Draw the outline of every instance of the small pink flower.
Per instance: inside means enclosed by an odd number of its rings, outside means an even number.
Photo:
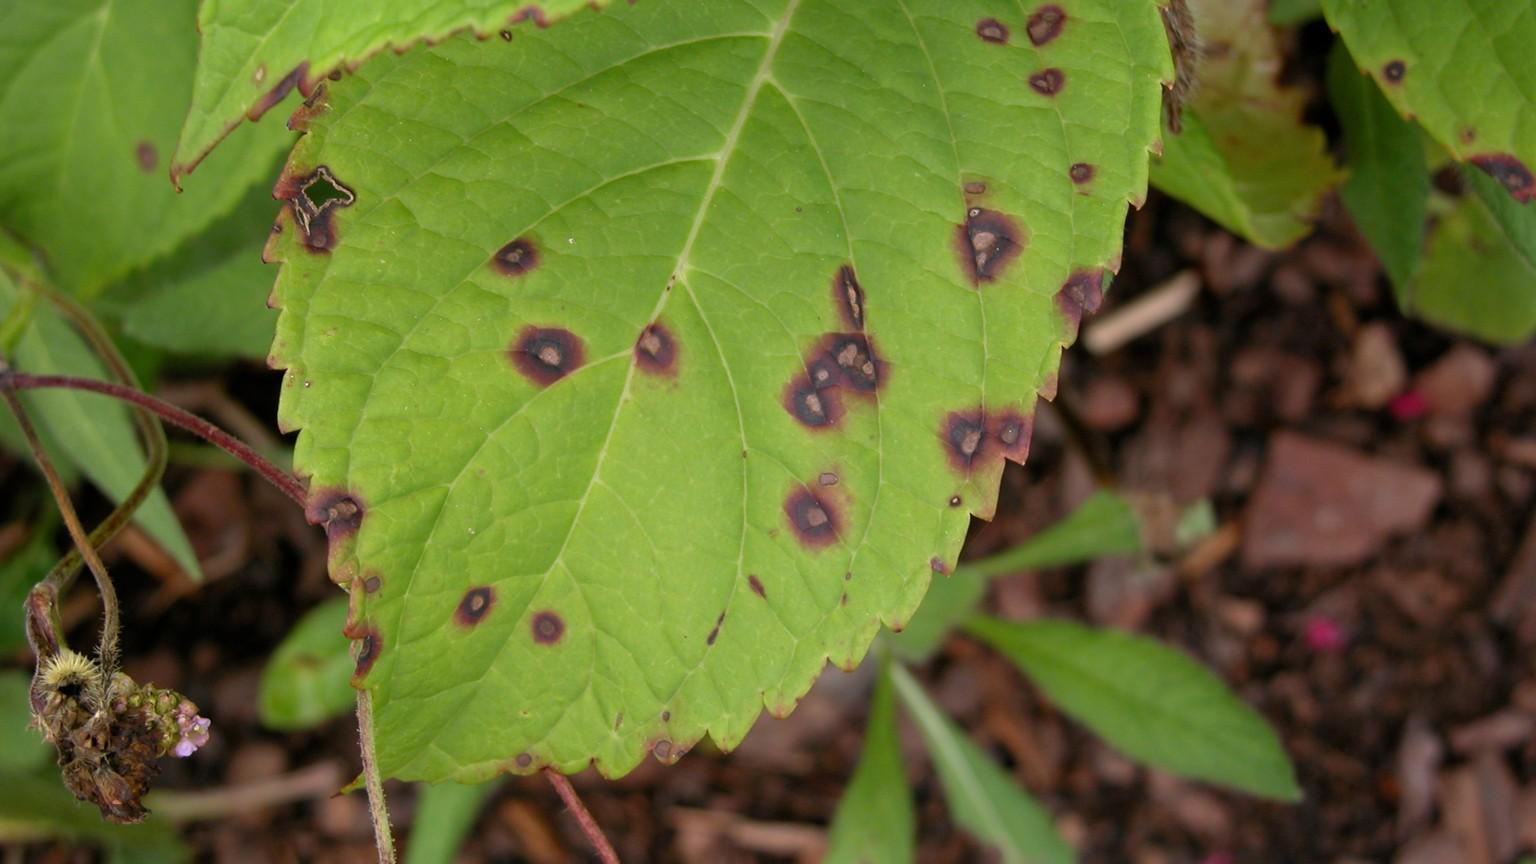
[[[1420,391],[1411,389],[1403,392],[1393,398],[1389,404],[1389,409],[1394,418],[1401,422],[1405,422],[1417,419],[1423,416],[1428,410],[1428,401]]]
[[[179,758],[189,757],[208,742],[211,723],[209,719],[196,714],[196,708],[191,702],[183,701],[177,708],[175,719],[180,736],[173,748],[174,755]]]
[[[1342,626],[1333,618],[1323,615],[1314,615],[1306,621],[1304,629],[1304,639],[1310,649],[1319,653],[1335,653],[1347,646],[1348,638]]]

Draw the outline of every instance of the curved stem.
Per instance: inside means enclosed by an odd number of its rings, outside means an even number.
[[[620,860],[595,819],[587,809],[565,775],[551,768],[545,768],[543,772],[562,800],[575,817],[582,830],[604,864],[620,864]]]

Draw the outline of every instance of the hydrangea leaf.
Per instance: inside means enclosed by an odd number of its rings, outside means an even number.
[[[1413,0],[1324,0],[1324,11],[1330,26],[1340,34],[1359,66],[1377,82],[1385,96],[1404,117],[1415,120],[1457,160],[1473,164],[1500,182],[1515,200],[1527,203],[1536,198],[1536,63],[1531,62],[1530,50],[1536,43],[1536,5],[1505,0],[1469,0],[1447,3]]]
[[[44,3],[12,2],[0,8],[0,138],[0,223],[44,252],[54,282],[69,291],[87,296],[170,251],[230,210],[249,188],[270,176],[270,165],[294,138],[277,123],[246,130],[209,163],[200,179],[179,195],[167,179],[167,165],[187,103],[197,47],[195,0],[62,0]]]
[[[1088,0],[1035,7],[985,0],[705,0],[616,6],[505,41],[462,38],[376,61],[334,85],[277,188],[288,203],[267,253],[282,262],[275,360],[287,369],[279,419],[300,432],[294,458],[311,480],[311,518],[328,526],[333,577],[352,591],[357,684],[372,691],[381,771],[408,779],[472,781],[546,765],[624,774],[648,752],[670,762],[707,733],[724,748],[740,741],[763,708],[787,714],[827,662],[856,665],[881,625],[909,619],[934,572],[953,566],[971,514],[991,515],[1004,459],[1025,457],[1035,396],[1052,391],[1060,352],[1117,261],[1127,202],[1141,200],[1170,59],[1155,3]]]
[[[607,5],[608,0],[372,0],[362,7],[351,0],[209,0],[201,4],[197,21],[202,38],[191,99],[174,158],[173,177],[190,172],[245,119],[257,120],[296,89],[309,98],[315,96],[327,74],[346,66],[354,68],[387,46],[402,50],[420,41],[435,41],[467,28],[481,34],[499,33],[505,40],[529,26],[544,27],[578,10]]]
[[[1301,122],[1306,93],[1298,89],[1280,86],[1277,80],[1283,58],[1261,0],[1191,0],[1190,8],[1205,49],[1199,68],[1198,89],[1184,113],[1182,133],[1165,137],[1162,156],[1153,163],[1152,182],[1159,189],[1187,203],[1230,230],[1261,246],[1279,249],[1307,235],[1326,194],[1342,176],[1328,155],[1324,131]]]

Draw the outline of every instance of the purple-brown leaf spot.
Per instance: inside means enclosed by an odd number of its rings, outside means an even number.
[[[864,294],[851,265],[843,264],[837,272],[832,283],[834,299],[843,319],[852,330],[863,330],[865,315]]]
[[[495,592],[490,586],[479,586],[471,589],[465,593],[457,607],[454,617],[455,622],[462,627],[472,627],[480,623],[491,610],[495,602]]]
[[[995,18],[985,18],[978,21],[975,28],[978,36],[985,42],[996,44],[1007,44],[1009,37],[1009,31],[1007,27]]]
[[[766,595],[765,586],[758,576],[749,573],[748,578],[749,588],[759,597],[766,599]]]
[[[1475,142],[1477,138],[1477,132],[1475,128],[1471,126],[1467,126],[1460,129],[1459,136],[1463,143],[1470,144]]]
[[[719,635],[722,624],[726,614],[723,611],[718,617],[712,628],[706,638],[706,644],[712,646],[716,641]]]
[[[818,484],[825,487],[836,486],[839,481],[838,474],[831,472],[823,472],[818,475]]]
[[[948,501],[949,506],[953,508],[958,508],[963,504],[963,500],[960,495],[952,495]]]
[[[671,741],[663,738],[658,740],[652,744],[651,749],[653,756],[660,762],[667,764],[673,764],[681,757],[681,750],[675,747]]]
[[[1536,199],[1536,180],[1531,171],[1521,160],[1510,154],[1483,154],[1471,157],[1469,161],[1502,185],[1515,200],[1524,203]]]
[[[827,355],[831,357],[838,371],[841,383],[856,391],[865,393],[877,391],[882,383],[882,364],[870,345],[868,338],[860,333],[846,334],[832,334],[827,341]]]
[[[671,721],[672,714],[670,710],[663,710],[660,715],[660,717],[663,723],[667,723]]]
[[[147,140],[140,140],[136,146],[135,151],[135,159],[140,170],[145,173],[153,173],[158,163],[158,152],[153,143]]]
[[[1031,88],[1042,95],[1053,96],[1060,92],[1065,82],[1065,76],[1061,69],[1052,67],[1036,72],[1029,77],[1028,82]]]
[[[363,680],[377,660],[382,648],[382,638],[375,629],[367,629],[356,635],[350,635],[357,643],[354,654],[355,664],[354,682]]]
[[[1021,465],[1027,460],[1033,428],[1033,418],[1011,410],[993,416],[990,420],[990,437],[999,443],[1004,457]]]
[[[671,375],[676,371],[677,345],[669,329],[660,323],[653,323],[642,331],[635,345],[635,355],[638,368],[643,372],[658,375]]]
[[[840,600],[840,605],[845,607],[848,605],[849,597],[846,591],[841,593]]]
[[[523,329],[508,353],[515,367],[540,388],[549,386],[577,370],[583,364],[584,352],[581,341],[570,331],[559,328],[530,327]]]
[[[1072,333],[1076,333],[1085,314],[1090,314],[1097,310],[1102,301],[1102,270],[1080,270],[1074,272],[1062,286],[1057,295],[1058,306],[1068,323]]]
[[[1026,25],[1026,30],[1029,40],[1036,46],[1042,46],[1058,37],[1063,29],[1067,16],[1063,9],[1055,4],[1046,4],[1037,9],[1029,18]]]
[[[935,556],[930,559],[930,568],[933,573],[948,576],[950,571],[948,567],[940,557]]]
[[[504,29],[499,31],[499,35],[502,40],[507,42],[511,42],[513,38],[513,33],[509,30]]]
[[[796,537],[804,546],[815,549],[825,548],[838,540],[839,520],[836,512],[830,503],[808,488],[800,487],[791,493],[786,500],[783,508],[789,523]]]
[[[783,404],[790,415],[801,424],[812,429],[822,429],[835,426],[843,414],[841,402],[836,390],[814,385],[807,376],[803,375],[790,382],[784,393]]]
[[[288,202],[302,242],[311,251],[327,252],[336,245],[335,213],[340,209],[351,206],[356,200],[355,194],[335,177],[327,166],[319,165],[312,173],[301,178],[283,177],[274,189],[274,197]]]
[[[366,594],[375,594],[382,588],[382,578],[376,573],[365,578],[363,582],[363,588]]]
[[[1069,170],[1069,174],[1070,178],[1074,184],[1081,185],[1086,183],[1092,180],[1095,174],[1095,170],[1094,166],[1088,163],[1079,162],[1072,165]]]
[[[311,525],[322,525],[331,543],[354,536],[358,532],[366,510],[357,497],[341,490],[332,489],[322,491],[312,496],[305,512],[306,519]]]
[[[946,417],[941,432],[941,437],[948,460],[955,469],[964,474],[969,474],[974,464],[985,455],[988,439],[985,417],[981,410],[950,412]]]
[[[967,196],[975,197],[986,194],[987,186],[985,182],[977,181],[971,181],[963,184],[963,190]]]
[[[1395,84],[1400,83],[1404,78],[1406,74],[1406,64],[1401,60],[1394,59],[1385,64],[1382,69],[1382,76],[1388,83]]]
[[[534,759],[531,754],[524,752],[517,755],[514,759],[514,763],[519,770],[526,770],[532,767]]]
[[[538,266],[540,258],[538,250],[531,238],[524,236],[515,239],[504,245],[493,254],[491,264],[496,270],[504,275],[515,278],[524,275]]]
[[[543,645],[553,645],[560,641],[565,629],[563,619],[555,612],[546,610],[536,613],[533,617],[530,624],[533,637],[536,642]]]
[[[994,281],[1004,269],[1023,249],[1026,239],[1024,232],[1012,219],[995,211],[972,207],[968,209],[965,223],[957,227],[956,244],[962,267],[975,287]]]
[[[289,92],[298,87],[303,95],[310,96],[316,83],[308,79],[309,62],[305,61],[301,63],[281,79],[268,91],[259,98],[246,112],[247,119],[257,121],[268,111],[282,102]]]
[[[524,20],[531,20],[540,28],[547,28],[549,24],[543,8],[536,4],[530,4],[514,12],[510,19],[512,25]]]

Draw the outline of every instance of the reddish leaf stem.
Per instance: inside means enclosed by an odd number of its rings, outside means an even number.
[[[587,809],[565,775],[546,767],[543,772],[562,800],[575,817],[582,830],[604,864],[620,864],[620,860],[595,819]]]
[[[0,390],[69,389],[91,392],[122,400],[152,412],[163,420],[200,437],[247,464],[301,507],[306,505],[306,489],[301,480],[271,462],[250,447],[211,423],[185,410],[136,389],[104,381],[63,375],[42,375],[5,371],[0,373]]]

